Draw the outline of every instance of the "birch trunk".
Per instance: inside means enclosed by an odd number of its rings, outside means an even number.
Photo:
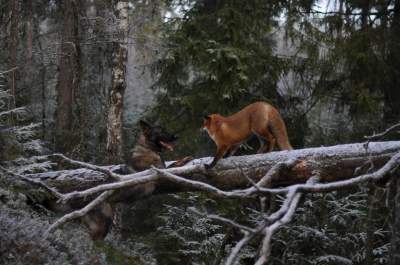
[[[128,20],[128,1],[117,1],[115,9],[115,14],[117,21],[117,37],[114,43],[114,47],[113,63],[114,63],[112,75],[112,85],[109,98],[109,108],[107,120],[107,142],[106,147],[108,156],[106,160],[110,163],[117,163],[122,161],[123,153],[122,149],[123,143],[122,135],[123,121],[123,99],[126,86],[126,72],[127,52],[127,48]]]

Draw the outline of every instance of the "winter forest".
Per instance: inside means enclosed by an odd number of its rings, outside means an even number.
[[[400,265],[400,132],[400,0],[22,0],[0,0],[0,264],[221,265]]]

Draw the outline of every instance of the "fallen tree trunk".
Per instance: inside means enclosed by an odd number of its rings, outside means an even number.
[[[265,154],[233,157],[221,160],[213,170],[206,170],[202,164],[208,163],[211,158],[196,159],[187,166],[163,170],[163,172],[174,174],[186,179],[206,183],[222,190],[231,190],[249,187],[253,182],[257,182],[269,172],[272,174],[267,183],[263,186],[272,187],[289,185],[299,183],[305,183],[311,176],[318,174],[320,182],[331,182],[351,178],[364,173],[371,167],[378,168],[388,161],[394,154],[400,151],[400,140],[390,142],[373,142],[368,144],[368,148],[363,144],[348,144],[329,147],[322,147],[288,151],[273,152]],[[63,193],[87,189],[118,180],[122,182],[132,180],[131,185],[122,185],[118,189],[121,196],[113,195],[113,201],[132,200],[155,194],[203,190],[195,185],[180,185],[170,179],[156,177],[158,173],[151,169],[133,174],[109,176],[104,173],[108,169],[116,173],[122,168],[118,166],[101,167],[104,172],[99,171],[100,167],[90,169],[90,164],[79,162],[69,161],[84,168],[26,175],[32,179],[39,180]],[[155,178],[145,179],[153,175]],[[97,193],[105,190],[98,189]],[[271,168],[276,172],[271,172]]]
[[[58,153],[52,156],[82,168],[21,176],[13,174],[36,185],[42,186],[53,209],[70,211],[51,225],[45,233],[45,237],[49,236],[55,229],[74,219],[83,217],[93,238],[102,238],[107,234],[113,214],[113,206],[115,202],[129,202],[157,194],[190,191],[203,191],[217,196],[239,198],[259,197],[261,202],[266,194],[284,194],[285,198],[278,210],[270,214],[263,211],[259,212],[262,219],[253,229],[222,217],[212,215],[208,217],[223,222],[245,232],[243,238],[236,243],[226,260],[225,265],[236,264],[240,250],[258,236],[263,235],[261,251],[256,264],[267,264],[270,255],[272,235],[281,227],[291,221],[302,194],[309,192],[324,192],[357,186],[362,183],[386,181],[390,176],[398,176],[398,169],[400,165],[400,141],[353,144],[285,151],[256,155],[236,157],[221,160],[213,170],[206,170],[204,166],[211,158],[198,159],[183,167],[164,169],[152,168],[148,170],[126,175],[118,174],[122,166],[106,166],[102,167],[70,159]],[[204,213],[197,212],[197,214],[209,216]]]

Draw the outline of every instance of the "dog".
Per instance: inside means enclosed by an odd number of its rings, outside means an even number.
[[[130,153],[131,154],[126,164],[126,168],[122,170],[125,173],[134,173],[148,169],[153,166],[159,168],[167,168],[162,157],[162,153],[166,150],[173,151],[175,145],[178,139],[176,135],[170,133],[162,127],[157,125],[152,125],[140,119],[139,123],[141,132],[137,141]],[[127,189],[119,191],[113,198],[109,199],[113,202],[105,202],[85,216],[83,220],[86,225],[93,240],[102,240],[108,234],[114,218],[114,223],[120,223],[119,219],[121,215],[116,207],[115,203],[122,202],[128,202],[132,199],[136,199],[136,187],[132,187]],[[168,168],[182,166],[194,159],[190,155],[180,160],[173,162]],[[140,189],[146,189],[150,193],[152,192],[154,183],[149,183],[141,186]]]
[[[126,164],[129,172],[136,172],[148,169],[152,166],[159,168],[167,168],[163,159],[162,154],[165,150],[172,151],[178,139],[177,136],[166,131],[163,127],[156,125],[152,125],[140,119],[139,123],[141,128],[141,133],[137,142],[131,151],[131,155]],[[192,160],[192,157],[188,156],[169,165],[168,168],[182,166]]]

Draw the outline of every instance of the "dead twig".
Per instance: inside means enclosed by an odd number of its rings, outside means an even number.
[[[58,220],[50,226],[47,230],[44,235],[46,239],[52,231],[70,221],[84,216],[89,212],[94,209],[99,205],[107,200],[114,192],[113,190],[109,190],[109,191],[104,192],[95,199],[88,204],[83,208],[79,210],[74,211],[65,215]]]

